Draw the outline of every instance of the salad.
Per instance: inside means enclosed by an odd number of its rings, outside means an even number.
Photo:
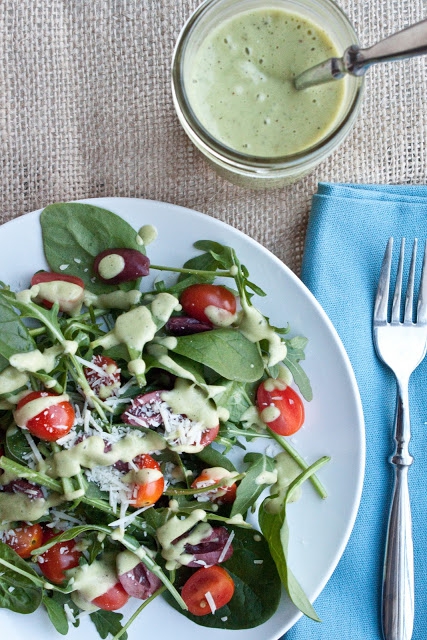
[[[22,614],[43,607],[58,632],[64,634],[88,614],[102,637],[124,638],[130,624],[154,598],[162,596],[177,610],[201,626],[243,630],[263,623],[274,614],[279,602],[282,583],[299,610],[316,620],[317,615],[289,568],[287,554],[289,534],[285,513],[307,479],[323,499],[327,495],[315,472],[329,459],[325,456],[309,466],[286,439],[304,423],[304,402],[311,399],[310,383],[300,365],[307,339],[290,335],[290,328],[273,327],[254,305],[255,296],[264,296],[232,248],[205,239],[195,243],[196,254],[180,268],[151,264],[146,252],[157,233],[149,224],[137,231],[114,213],[85,203],[52,204],[41,213],[43,247],[50,271],[35,273],[22,291],[13,292],[4,282],[0,289],[0,321],[4,330],[0,345],[0,606]],[[131,599],[137,604],[134,614],[126,621],[119,610]],[[247,442],[265,442],[262,452],[246,451]],[[143,278],[156,271],[154,286],[147,287]]]

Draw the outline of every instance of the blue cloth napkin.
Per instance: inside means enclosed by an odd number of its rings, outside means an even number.
[[[387,240],[392,235],[395,240],[394,251],[397,260],[401,236],[407,239],[407,257],[411,254],[413,237],[419,237],[419,272],[427,231],[427,186],[403,186],[353,185],[321,183],[313,200],[303,261],[302,278],[326,311],[340,336],[351,361],[359,386],[366,422],[366,471],[362,499],[354,528],[347,547],[333,575],[315,603],[316,610],[323,622],[319,624],[304,617],[284,636],[285,640],[381,640],[380,599],[385,534],[392,488],[393,472],[388,459],[394,448],[392,437],[395,402],[395,387],[393,375],[376,357],[372,342],[371,321],[376,287]],[[412,435],[410,449],[415,461],[408,472],[412,506],[415,564],[415,619],[413,640],[426,640],[427,633],[427,358],[411,377],[410,388]]]

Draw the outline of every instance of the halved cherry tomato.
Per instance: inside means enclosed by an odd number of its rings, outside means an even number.
[[[120,387],[121,380],[120,369],[112,358],[99,354],[94,356],[90,362],[97,368],[84,367],[84,374],[90,387],[99,398],[104,399],[116,394]]]
[[[287,436],[291,435],[298,431],[304,423],[305,415],[304,405],[299,395],[289,386],[279,380],[275,380],[270,378],[262,382],[257,389],[257,395],[256,402],[261,415],[262,420],[276,433],[280,435]]]
[[[49,399],[58,395],[54,393],[46,391],[33,391],[21,398],[14,413],[15,421],[18,426],[27,428],[31,434],[43,440],[50,441],[55,441],[68,434],[74,424],[75,414],[73,407],[68,400],[59,400],[57,403],[51,404]],[[33,416],[31,403],[34,403],[34,411],[40,406],[40,410]],[[43,404],[43,399],[46,399],[45,406]]]
[[[191,487],[197,489],[207,487],[217,483],[224,478],[229,478],[232,474],[226,469],[219,467],[205,468],[198,477],[192,482]],[[209,497],[212,502],[217,502],[221,504],[229,504],[233,503],[236,497],[236,492],[237,488],[236,483],[229,485],[225,485],[212,490],[212,491],[201,494],[196,494],[196,496],[207,496],[209,493]]]
[[[215,427],[209,428],[202,432],[202,435],[200,440],[200,444],[204,447],[214,441],[217,436],[219,432],[219,424]]]
[[[82,554],[76,547],[74,540],[57,543],[36,558],[40,569],[44,576],[51,582],[55,584],[60,584],[67,579],[65,571],[77,567]],[[43,544],[57,534],[49,532],[46,532],[43,540]]]
[[[212,306],[234,315],[236,311],[236,300],[235,295],[221,285],[216,285],[215,284],[195,284],[190,286],[184,290],[180,297],[180,302],[185,313],[190,316],[202,322],[206,322],[211,323],[212,321],[205,313],[206,308]]]
[[[84,283],[82,279],[76,276],[59,273],[42,271],[35,274],[31,280],[31,286],[40,285],[40,292],[36,299],[37,302],[41,302],[46,308],[51,308],[54,303],[58,303],[60,310],[71,314],[80,308],[84,298]]]
[[[114,585],[103,594],[95,598],[92,603],[101,609],[109,611],[113,611],[119,609],[125,605],[128,601],[130,596],[123,587],[120,582],[118,582]]]
[[[199,569],[187,580],[182,589],[181,595],[188,608],[189,612],[196,616],[203,616],[212,613],[212,608],[207,599],[205,594],[209,593],[215,604],[215,609],[219,609],[227,604],[231,599],[234,593],[235,586],[232,578],[228,572],[222,567],[216,565]]]
[[[14,550],[22,558],[26,559],[31,557],[31,552],[41,546],[43,538],[43,532],[42,527],[38,524],[35,524],[18,527],[10,531],[4,532],[3,541]]]
[[[159,463],[147,454],[142,454],[133,459],[133,461],[140,470],[147,469],[147,481],[140,484],[135,484],[132,494],[132,506],[139,508],[152,505],[161,497],[164,489],[164,478],[161,472]],[[153,476],[153,480],[150,480],[150,476]],[[154,470],[150,474],[150,470]]]

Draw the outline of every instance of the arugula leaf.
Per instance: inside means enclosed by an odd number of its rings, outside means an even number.
[[[97,630],[101,638],[106,639],[110,633],[113,637],[120,632],[123,628],[120,621],[123,619],[123,615],[116,612],[99,609],[96,611],[89,614],[89,615]],[[123,640],[127,640],[127,634],[125,630],[120,636]]]
[[[286,518],[288,504],[294,493],[304,481],[308,479],[324,464],[330,460],[326,455],[318,460],[305,470],[289,485],[281,507],[277,508],[277,502],[274,502],[275,507],[271,509],[271,504],[276,500],[274,496],[265,498],[260,507],[258,514],[258,520],[262,531],[268,542],[269,548],[283,584],[292,602],[307,616],[316,621],[321,621],[299,583],[289,568],[287,559],[289,540],[289,530]]]
[[[243,382],[252,382],[258,380],[263,374],[264,365],[256,344],[252,343],[239,332],[232,329],[218,329],[210,331],[177,338],[177,344],[173,351],[203,364],[212,369],[225,378]]]
[[[229,421],[235,423],[239,422],[243,414],[252,404],[249,397],[247,387],[240,382],[233,380],[220,379],[216,381],[217,385],[225,387],[225,391],[215,397],[215,401],[217,405],[229,410]]]
[[[86,203],[71,202],[51,204],[43,210],[40,218],[45,256],[50,268],[56,272],[75,275],[81,278],[89,290],[97,294],[117,290],[117,285],[110,285],[102,283],[98,280],[93,281],[94,275],[92,269],[94,259],[101,251],[111,248],[132,248],[144,253],[144,246],[138,243],[136,231],[121,217],[105,209]],[[136,287],[138,280],[119,285],[122,290],[129,290]]]
[[[320,621],[313,607],[299,584],[289,568],[287,561],[287,556],[289,537],[289,531],[286,519],[286,500],[284,503],[281,511],[277,513],[267,511],[266,506],[270,498],[266,498],[259,510],[259,522],[261,529],[269,544],[270,551],[283,583],[292,602],[308,617],[316,621]]]
[[[203,253],[187,260],[183,266],[185,269],[189,269],[201,271],[213,271],[211,276],[204,275],[202,276],[196,276],[184,273],[179,276],[178,281],[178,287],[182,287],[183,289],[190,285],[201,281],[206,282],[213,282],[215,278],[215,271],[221,267],[221,265],[210,253]]]
[[[45,594],[43,596],[43,603],[47,611],[50,620],[58,633],[65,635],[68,633],[69,627],[69,623],[63,605],[53,598]]]
[[[244,462],[251,464],[245,473],[245,476],[239,484],[237,489],[236,496],[231,512],[230,518],[239,513],[244,516],[247,512],[254,504],[264,489],[272,483],[268,482],[268,478],[267,474],[273,472],[275,467],[273,459],[261,453],[250,453],[245,456]]]
[[[284,363],[292,373],[294,380],[304,398],[308,401],[312,401],[313,394],[309,379],[299,363],[300,361],[305,359],[305,354],[304,350],[307,343],[308,339],[302,336],[298,336],[285,340],[287,347],[287,354]]]
[[[9,609],[14,612],[26,614],[34,612],[40,605],[42,598],[42,589],[36,586],[31,578],[39,578],[34,570],[12,549],[6,544],[0,541],[0,607]]]

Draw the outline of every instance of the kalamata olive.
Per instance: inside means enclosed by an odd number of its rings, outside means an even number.
[[[27,495],[31,499],[41,499],[44,497],[42,489],[37,485],[28,481],[28,480],[22,478],[18,478],[3,486],[3,491],[10,493],[22,493]]]
[[[225,527],[213,527],[211,533],[196,544],[186,543],[184,547],[185,553],[193,557],[184,564],[190,567],[198,567],[204,564],[209,566],[217,564],[221,558],[221,562],[228,560],[233,553],[233,548],[230,543],[224,553],[230,534]],[[176,543],[186,537],[188,533],[174,540],[172,544]]]
[[[161,580],[149,570],[140,560],[136,555],[128,551],[125,551],[118,554],[116,560],[118,574],[120,582],[125,590],[130,596],[144,600],[151,596],[156,591],[161,587]]]
[[[183,316],[172,316],[168,321],[165,327],[167,331],[173,335],[180,336],[189,335],[201,332],[212,330],[212,325],[208,323],[200,321],[194,318]]]
[[[110,284],[118,284],[134,280],[142,276],[148,275],[150,263],[149,259],[143,254],[136,249],[122,248],[106,249],[96,256],[93,267],[95,274],[103,283]]]

